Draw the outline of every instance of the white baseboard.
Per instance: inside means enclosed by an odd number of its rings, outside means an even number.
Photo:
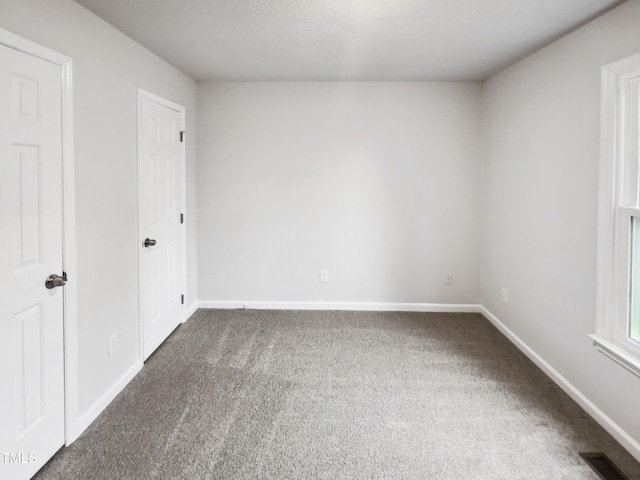
[[[76,440],[87,428],[105,409],[136,375],[142,369],[143,365],[142,361],[137,361],[85,412],[80,417],[78,423],[69,434],[66,439],[66,446],[68,446]]]
[[[199,302],[196,301],[187,309],[185,313],[185,317],[183,321],[183,323],[187,321],[197,310],[199,307]]]
[[[590,400],[557,371],[521,339],[488,310],[482,305],[480,312],[504,335],[544,372],[548,376],[610,434],[640,462],[640,444],[601,410]]]
[[[481,306],[474,304],[444,304],[422,303],[395,303],[373,302],[302,302],[270,301],[199,301],[197,307],[209,309],[249,309],[272,310],[306,310],[359,311],[387,311],[410,312],[446,312],[469,313],[479,313]]]

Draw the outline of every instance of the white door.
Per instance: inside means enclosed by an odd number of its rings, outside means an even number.
[[[62,219],[61,70],[60,66],[0,45],[0,305],[0,363],[2,370],[0,398],[0,479],[28,479],[64,444],[63,299],[63,287],[45,288],[45,279],[51,274],[62,275]]]
[[[171,108],[145,96],[141,93],[139,99],[138,153],[139,171],[139,214],[140,310],[143,333],[143,358],[148,358],[184,318],[183,291],[184,246],[182,217],[184,153],[181,130],[183,115],[177,108]]]

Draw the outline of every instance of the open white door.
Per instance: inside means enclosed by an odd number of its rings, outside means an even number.
[[[63,241],[62,138],[62,91],[60,66],[19,51],[0,45],[0,223],[2,230],[0,237],[0,364],[3,372],[0,393],[0,479],[29,479],[64,443],[63,279],[57,279],[45,285],[45,280],[52,274],[62,276]]]
[[[147,92],[139,90],[138,158],[139,168],[139,260],[140,310],[143,344],[143,358],[147,359],[156,349],[184,319],[184,256],[184,136],[182,131],[184,123],[184,108]]]

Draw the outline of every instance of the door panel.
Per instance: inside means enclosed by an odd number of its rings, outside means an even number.
[[[45,289],[45,278],[52,273],[62,274],[62,182],[61,73],[60,66],[0,45],[0,223],[4,226],[0,238],[0,284],[0,364],[4,366],[2,388],[0,394],[0,478],[25,479],[30,477],[64,444],[63,302],[63,288]]]
[[[140,281],[141,313],[143,333],[143,351],[145,359],[161,344],[183,319],[184,309],[181,303],[181,253],[183,249],[182,226],[180,220],[183,182],[180,174],[183,160],[183,150],[179,140],[181,120],[180,112],[146,98],[141,98],[139,127],[142,131],[139,135],[139,206],[140,256]],[[155,240],[155,246],[143,247],[146,237]]]

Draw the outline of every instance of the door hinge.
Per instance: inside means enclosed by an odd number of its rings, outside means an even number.
[[[183,224],[184,222],[184,215],[182,212],[180,215],[180,223]]]
[[[180,142],[184,142],[185,141],[186,131],[180,131]]]
[[[184,304],[184,294],[182,294],[181,297],[181,304]]]

